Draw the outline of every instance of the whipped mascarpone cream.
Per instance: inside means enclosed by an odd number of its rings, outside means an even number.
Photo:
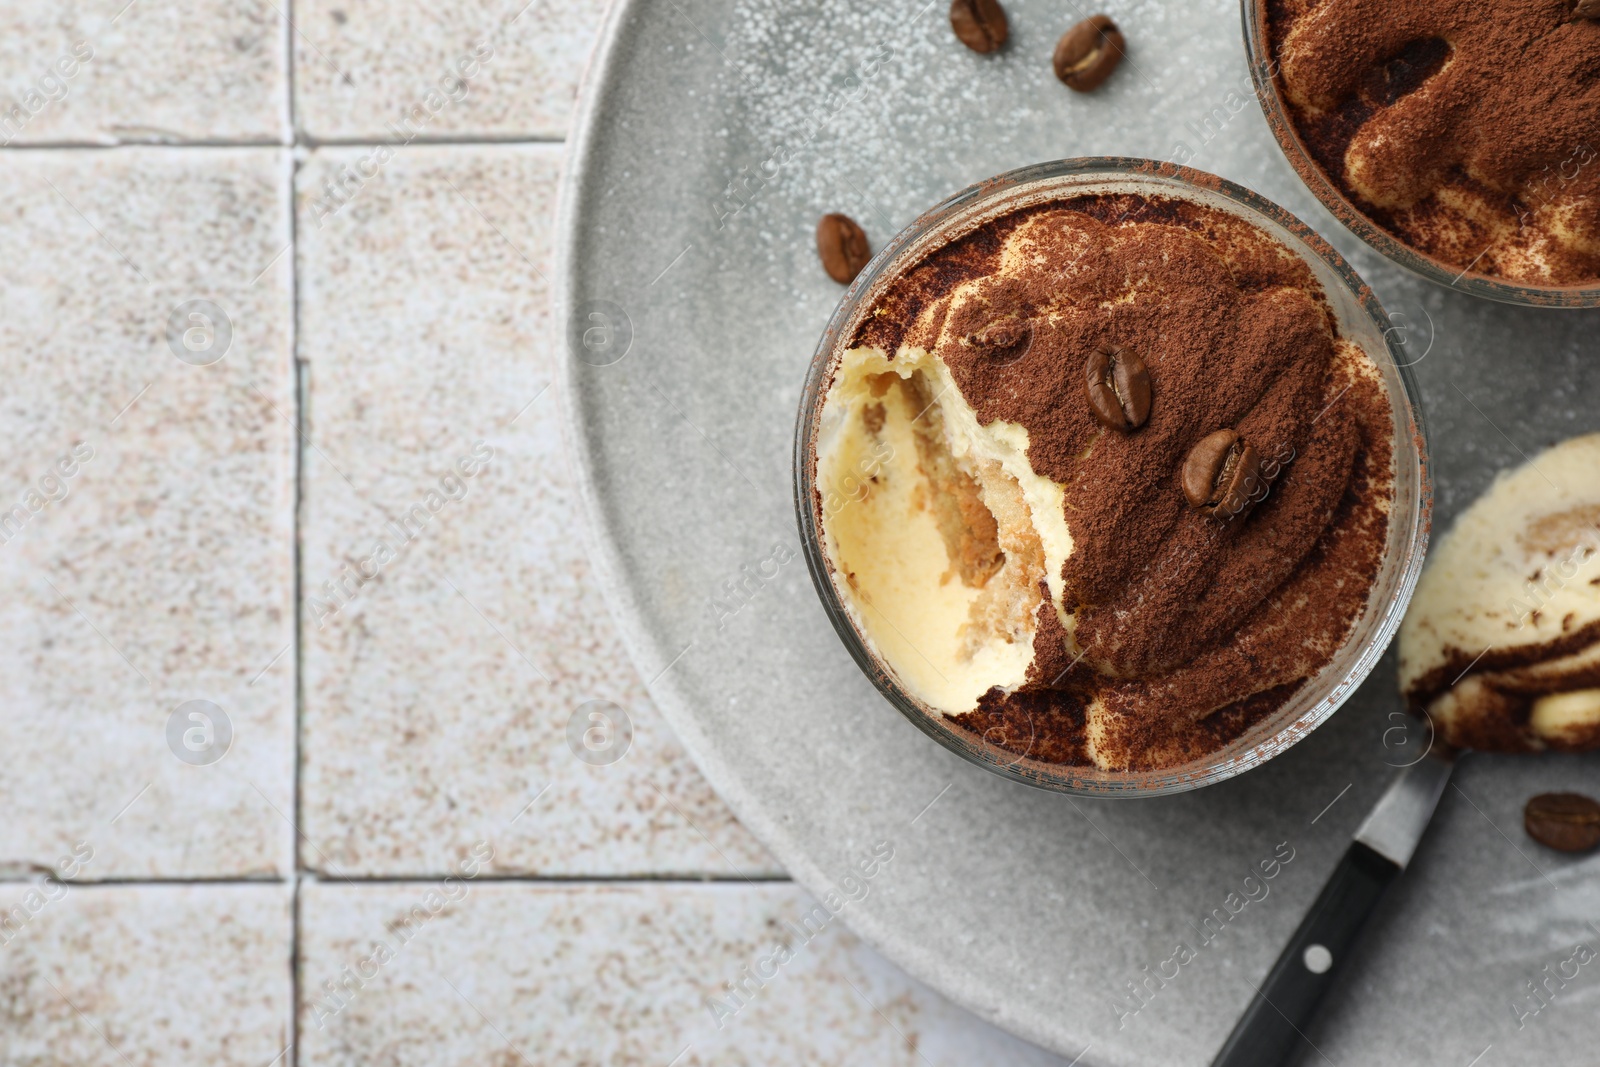
[[[904,685],[923,702],[949,715],[970,711],[993,685],[1012,690],[1025,681],[1031,663],[1042,580],[1063,620],[1061,566],[1073,549],[1060,485],[1034,472],[1027,458],[1028,432],[1020,425],[999,421],[982,426],[941,360],[921,348],[903,348],[892,362],[880,349],[864,347],[847,351],[822,411],[817,484],[824,503],[826,549],[849,587],[846,599],[860,626],[897,670]]]

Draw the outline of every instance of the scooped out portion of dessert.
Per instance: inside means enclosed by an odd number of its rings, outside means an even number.
[[[914,691],[940,710],[969,710],[992,687],[1013,689],[1025,683],[1033,657],[1033,639],[1047,573],[1058,575],[1073,546],[1063,507],[1063,487],[1034,472],[1027,459],[1027,434],[1015,425],[981,426],[942,362],[922,350],[893,362],[877,349],[852,349],[830,400],[848,408],[823,468],[822,486],[843,488],[850,498],[827,525],[855,603],[868,614],[868,629]]]
[[[1181,196],[1090,194],[1016,209],[932,252],[888,283],[837,355],[815,433],[817,519],[834,586],[859,631],[908,693],[935,714],[1032,760],[1115,769],[1170,768],[1216,750],[1280,707],[1336,654],[1364,609],[1382,560],[1393,488],[1391,407],[1378,370],[1359,346],[1342,337],[1315,275],[1302,259],[1247,219]]]
[[[1410,707],[1430,717],[1440,741],[1451,746],[1496,751],[1584,751],[1600,748],[1600,434],[1589,434],[1558,443],[1515,470],[1503,473],[1456,521],[1429,558],[1400,634],[1400,683]]]

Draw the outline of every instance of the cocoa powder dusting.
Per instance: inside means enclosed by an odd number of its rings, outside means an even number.
[[[996,220],[931,255],[891,284],[851,340],[893,352],[903,344],[934,350],[983,424],[1004,420],[1027,429],[1031,467],[1062,486],[1073,547],[1061,574],[1075,628],[1070,638],[1047,594],[1040,608],[1030,678],[1014,694],[993,689],[957,724],[1020,756],[1049,763],[1087,764],[1090,732],[1099,762],[1129,769],[1177,765],[1223,746],[1278,709],[1334,655],[1363,609],[1385,547],[1393,433],[1387,398],[1365,356],[1337,343],[1332,316],[1307,265],[1253,225],[1190,201],[1164,197],[1088,196],[1031,207]],[[1257,506],[1232,518],[1209,518],[1186,502],[1178,473],[1194,443],[1218,428],[1232,428],[1275,465]],[[1146,361],[1153,393],[1148,422],[1130,433],[1097,423],[1084,394],[1084,361],[1100,345],[1129,346]],[[1028,323],[1029,344],[1001,359],[974,338],[994,321],[1010,318]]]

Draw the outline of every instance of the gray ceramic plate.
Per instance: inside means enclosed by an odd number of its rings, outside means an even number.
[[[895,854],[842,919],[908,970],[1002,1027],[1089,1064],[1205,1064],[1223,1039],[1377,793],[1425,741],[1398,710],[1391,657],[1327,725],[1264,768],[1189,795],[1138,801],[1098,801],[1041,793],[966,764],[925,737],[874,692],[829,627],[801,561],[789,495],[794,414],[810,353],[841,292],[817,267],[811,233],[821,212],[847,211],[881,244],[928,206],[974,181],[1033,161],[1101,153],[1172,159],[1226,176],[1284,205],[1330,239],[1376,290],[1413,355],[1431,433],[1436,521],[1443,526],[1501,469],[1569,434],[1600,429],[1600,313],[1538,311],[1491,304],[1425,282],[1382,260],[1331,221],[1280,155],[1251,93],[1237,8],[1222,1],[1108,8],[1130,40],[1130,60],[1093,96],[1074,95],[1053,80],[1048,59],[1056,36],[1090,10],[1026,0],[1009,3],[1013,39],[1001,54],[979,58],[953,41],[939,0],[781,4],[774,0],[671,0],[615,6],[588,80],[564,192],[558,314],[569,332],[563,382],[576,463],[590,509],[598,568],[642,677],[712,783],[790,871],[821,896],[885,841]],[[1534,1014],[1526,983],[1600,940],[1600,860],[1544,852],[1520,831],[1520,806],[1532,792],[1600,788],[1600,758],[1467,758],[1407,878],[1388,901],[1315,1031],[1308,1063],[1443,1064],[1580,1063],[1600,1036],[1600,961],[1584,967]],[[1250,866],[1292,847],[1294,856],[1255,903],[1236,895]],[[1195,954],[1169,981],[1149,980],[1182,942]]]

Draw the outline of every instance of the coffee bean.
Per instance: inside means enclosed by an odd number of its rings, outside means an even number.
[[[1256,490],[1262,483],[1260,455],[1255,447],[1244,441],[1231,428],[1216,431],[1204,438],[1191,449],[1183,464],[1181,478],[1184,494],[1191,505],[1219,518],[1231,518],[1244,512],[1253,504]]]
[[[847,216],[835,212],[823,216],[817,225],[816,236],[817,249],[825,270],[832,279],[842,284],[849,284],[870,260],[871,250],[866,235],[860,226]]]
[[[950,23],[957,38],[976,53],[987,54],[996,51],[1004,45],[1008,37],[1008,22],[1005,14],[997,0],[952,0],[949,12]]]
[[[1600,802],[1584,795],[1572,793],[1552,793],[1535,796],[1528,801],[1524,813],[1525,831],[1535,840],[1551,848],[1571,852],[1588,851],[1600,843]]]
[[[1184,495],[1191,505],[1198,508],[1210,505],[1215,502],[1219,485],[1228,457],[1237,450],[1238,436],[1235,431],[1225,429],[1213,432],[1192,447],[1184,462],[1181,474]]]
[[[1583,19],[1600,19],[1600,0],[1576,0],[1570,21],[1577,21]]]
[[[1118,346],[1101,346],[1091,353],[1085,365],[1085,383],[1088,402],[1096,420],[1108,428],[1125,431],[1139,428],[1148,420],[1151,402],[1151,383],[1147,367],[1141,357],[1131,349]]]
[[[1103,14],[1094,16],[1075,25],[1059,39],[1052,57],[1056,76],[1070,88],[1082,92],[1092,91],[1105,81],[1120,62],[1125,52],[1125,39],[1109,17]]]
[[[972,335],[972,342],[979,347],[992,348],[1007,348],[1019,342],[1027,328],[1027,323],[1015,318],[1002,318],[990,323]]]
[[[983,351],[988,358],[1008,361],[1018,359],[1025,355],[1031,343],[1031,324],[1026,320],[1013,315],[994,320],[966,338],[968,344]]]

